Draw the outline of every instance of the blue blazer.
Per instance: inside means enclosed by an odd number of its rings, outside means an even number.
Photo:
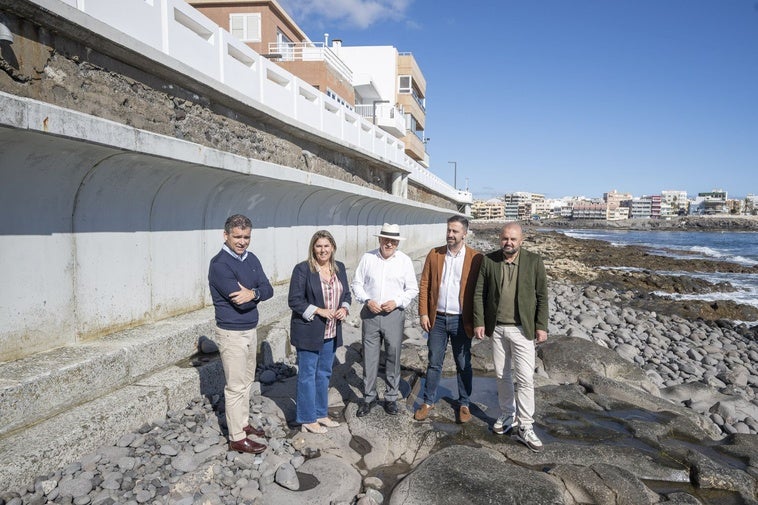
[[[298,349],[313,351],[320,351],[323,346],[327,319],[316,314],[311,322],[304,319],[302,315],[311,304],[322,309],[325,305],[319,272],[311,272],[307,260],[296,265],[291,276],[288,300],[288,304],[292,311],[291,319],[290,338],[291,344]],[[337,276],[342,285],[343,290],[339,305],[346,303],[351,304],[351,296],[344,263],[336,262],[338,269]],[[336,334],[336,346],[342,346],[342,321],[337,321]]]

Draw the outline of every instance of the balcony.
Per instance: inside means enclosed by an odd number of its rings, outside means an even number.
[[[317,61],[325,62],[338,74],[348,82],[352,82],[353,78],[352,70],[327,46],[323,42],[279,43],[269,43],[268,49],[269,53],[267,56],[270,60],[279,62],[300,61],[312,62]]]
[[[395,137],[400,138],[404,137],[406,133],[404,113],[402,108],[398,108],[388,103],[377,103],[373,104],[356,104],[355,111],[361,116],[372,121],[377,126],[381,128]]]

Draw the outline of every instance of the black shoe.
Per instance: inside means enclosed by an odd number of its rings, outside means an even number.
[[[384,404],[384,409],[387,414],[392,415],[397,415],[399,412],[397,404],[397,402],[393,400],[391,401],[387,400]]]
[[[356,412],[356,417],[362,417],[368,415],[373,407],[376,403],[375,399],[374,401],[368,402],[365,401],[360,404]]]

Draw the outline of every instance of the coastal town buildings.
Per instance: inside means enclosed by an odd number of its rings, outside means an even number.
[[[541,194],[525,192],[506,193],[503,199],[479,200],[474,203],[473,212],[474,218],[491,219],[520,220],[557,218],[583,220],[602,220],[615,221],[627,219],[669,219],[689,213],[703,215],[758,215],[758,195],[748,194],[745,198],[729,199],[727,192],[720,190],[699,193],[695,199],[689,201],[686,190],[664,190],[659,194],[635,197],[630,193],[622,193],[612,190],[603,194],[602,199],[579,196],[550,199]]]
[[[345,46],[340,39],[329,40],[329,34],[324,34],[323,41],[312,41],[276,0],[193,0],[188,3],[220,26],[224,28],[255,51],[306,82],[332,99],[336,105],[352,110],[403,142],[406,155],[425,168],[429,168],[430,160],[426,148],[425,126],[426,122],[426,80],[412,53],[399,51],[393,46]]]

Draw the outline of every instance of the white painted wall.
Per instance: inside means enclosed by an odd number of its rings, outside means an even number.
[[[353,70],[354,75],[365,74],[370,75],[382,100],[389,100],[391,105],[396,104],[397,86],[396,82],[398,50],[392,46],[368,46],[352,47],[343,45],[338,50],[339,57]]]

